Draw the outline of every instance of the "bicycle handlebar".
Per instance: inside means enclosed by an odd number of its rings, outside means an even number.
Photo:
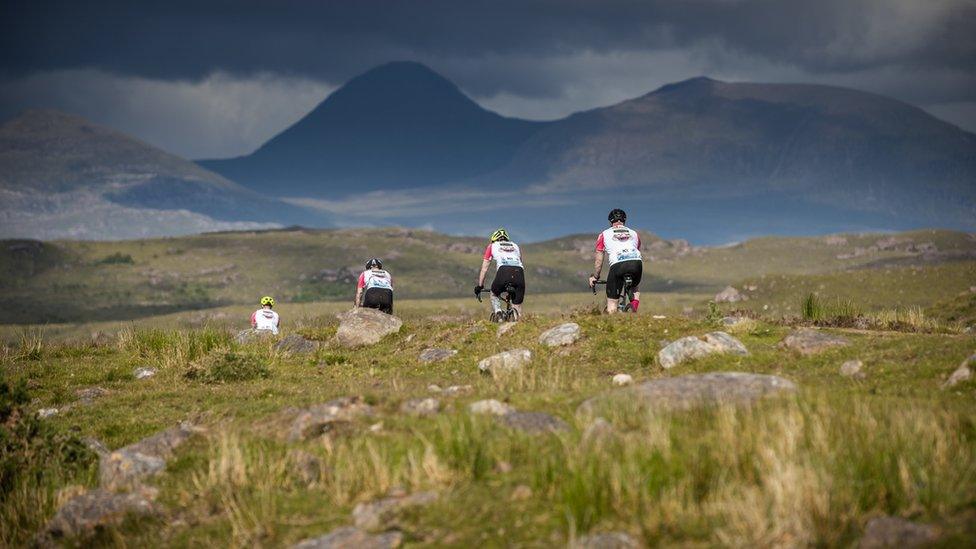
[[[596,286],[599,285],[603,284],[603,285],[607,284],[607,281],[603,280],[596,280],[591,288],[592,291],[595,296],[596,292]]]

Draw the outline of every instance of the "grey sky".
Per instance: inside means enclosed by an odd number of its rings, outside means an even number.
[[[0,6],[0,118],[27,107],[52,107],[78,113],[190,158],[229,156],[246,153],[300,117],[348,78],[386,61],[408,59],[424,62],[457,83],[483,105],[508,115],[546,120],[639,95],[670,82],[702,74],[729,81],[812,82],[849,86],[909,101],[969,130],[976,131],[976,1],[972,0],[689,0],[678,2],[602,0],[517,1],[339,2],[274,1],[54,2],[41,0]]]

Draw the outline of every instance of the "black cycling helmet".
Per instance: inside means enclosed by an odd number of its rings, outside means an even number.
[[[372,258],[367,261],[365,266],[367,270],[375,267],[376,268],[383,269],[382,261],[377,258]]]
[[[627,217],[625,212],[622,209],[616,208],[611,210],[608,216],[608,220],[610,223],[621,222],[626,222]]]

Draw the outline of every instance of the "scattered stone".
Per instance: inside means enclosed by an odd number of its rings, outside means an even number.
[[[642,545],[627,533],[619,532],[607,532],[591,534],[579,538],[573,546],[573,549],[639,549]]]
[[[354,527],[341,527],[323,536],[304,540],[293,546],[292,549],[394,549],[401,546],[403,537],[402,533],[395,531],[386,532],[378,534],[370,534]]]
[[[138,487],[147,478],[157,474],[165,469],[167,459],[171,457],[176,449],[199,430],[186,423],[157,433],[134,443],[101,456],[99,466],[100,486],[109,490],[132,489]]]
[[[496,337],[500,337],[515,327],[518,324],[515,322],[506,322],[499,324],[498,329],[497,327]]]
[[[832,348],[846,346],[850,343],[846,338],[817,330],[808,328],[801,328],[790,333],[780,344],[781,348],[790,349],[802,355],[810,355],[819,353]]]
[[[339,344],[346,347],[355,347],[375,344],[388,335],[399,332],[403,322],[396,317],[371,308],[358,307],[337,315],[340,324],[335,337]]]
[[[436,501],[438,495],[434,492],[421,492],[410,495],[401,495],[383,498],[375,501],[357,504],[353,511],[352,517],[356,527],[366,531],[373,531],[384,530],[396,527],[400,514],[409,509],[428,505]]]
[[[860,547],[864,549],[885,548],[903,548],[927,546],[938,540],[939,536],[938,530],[932,526],[909,521],[896,517],[884,516],[872,519],[867,523],[864,535],[860,542]]]
[[[503,416],[515,411],[514,408],[507,404],[494,399],[486,399],[477,401],[469,405],[469,411],[473,414],[480,414]]]
[[[669,369],[682,362],[689,360],[703,357],[712,354],[725,354],[748,355],[748,350],[739,340],[724,332],[712,332],[702,336],[690,336],[679,339],[665,346],[657,355],[659,364],[665,369]]]
[[[82,540],[94,534],[96,530],[107,526],[120,524],[126,516],[149,516],[157,514],[159,511],[152,502],[143,495],[138,493],[117,494],[106,490],[96,489],[87,491],[70,499],[61,506],[43,530],[38,540],[40,546],[57,545],[58,541],[67,538]]]
[[[306,485],[310,485],[321,480],[322,472],[322,463],[320,459],[312,453],[302,450],[294,450],[289,453],[290,462],[293,468],[294,475]]]
[[[378,433],[382,431],[384,426],[384,422],[380,421],[369,426],[368,430],[372,433]]]
[[[598,443],[609,438],[613,434],[614,430],[611,424],[605,419],[601,417],[597,417],[590,423],[584,431],[582,437],[583,444],[591,444]]]
[[[364,402],[358,397],[344,397],[297,411],[287,430],[287,437],[289,441],[293,442],[315,438],[334,431],[343,425],[347,425],[359,417],[372,415],[372,407]]]
[[[430,384],[426,387],[429,392],[440,393],[444,390],[438,385],[436,384]]]
[[[721,319],[720,323],[727,327],[734,327],[747,322],[751,319],[746,317],[734,316],[726,316]]]
[[[315,352],[317,348],[316,342],[308,340],[297,334],[289,334],[276,343],[274,347],[276,351],[295,354],[305,354]]]
[[[531,351],[524,349],[517,349],[500,353],[481,360],[478,365],[479,370],[483,373],[487,373],[493,375],[497,375],[501,373],[515,371],[520,369],[531,361],[532,357]]]
[[[629,374],[621,373],[613,376],[612,381],[613,386],[622,386],[631,385],[633,382],[633,378]]]
[[[532,434],[536,434],[568,430],[569,426],[562,419],[543,412],[530,412],[512,411],[508,413],[500,416],[502,421],[510,428]]]
[[[630,387],[607,392],[583,402],[576,413],[592,416],[598,407],[606,405],[621,405],[636,406],[655,412],[685,410],[703,406],[726,404],[749,404],[767,396],[792,393],[798,389],[792,381],[776,376],[737,372],[721,372],[674,377],[654,380]]]
[[[422,351],[419,356],[420,361],[424,363],[431,363],[445,360],[452,357],[458,353],[458,350],[448,349],[429,348]]]
[[[863,362],[859,360],[850,360],[843,363],[840,368],[840,374],[846,377],[849,377],[857,379],[862,379],[866,377],[866,375],[863,371]]]
[[[973,354],[962,362],[959,366],[942,385],[942,389],[950,388],[963,382],[972,379],[972,371],[970,367],[970,364],[976,363],[976,354]]]
[[[51,408],[42,408],[37,411],[37,417],[43,419],[48,418],[56,415],[61,411],[57,408],[53,407]]]
[[[550,329],[542,333],[539,338],[539,342],[544,345],[551,347],[570,345],[577,341],[580,337],[580,326],[576,323],[565,323]]]
[[[533,494],[532,490],[528,485],[520,484],[514,488],[510,496],[510,501],[524,501],[530,499]]]
[[[154,376],[158,373],[157,369],[150,367],[141,367],[134,370],[133,375],[135,379],[139,380],[146,379],[150,378]]]
[[[436,414],[440,409],[440,403],[437,399],[431,398],[419,398],[408,400],[402,403],[399,410],[403,413],[416,416],[423,416]]]
[[[446,396],[455,396],[468,393],[473,392],[473,387],[470,385],[453,385],[444,389],[443,394]]]
[[[727,287],[715,295],[714,299],[715,303],[735,303],[743,300],[743,297],[737,289],[731,286],[727,286]]]
[[[79,404],[84,405],[91,405],[95,399],[102,397],[110,393],[108,390],[101,387],[95,386],[76,390],[75,393],[79,400]]]

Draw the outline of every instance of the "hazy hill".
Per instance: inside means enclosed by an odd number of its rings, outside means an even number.
[[[266,226],[270,224],[302,221],[312,223],[324,216],[314,216],[299,208],[259,195],[193,163],[146,144],[122,133],[93,124],[83,118],[55,111],[28,111],[0,126],[0,190],[4,198],[0,211],[0,234],[58,237],[115,238],[189,233],[202,231]]]
[[[200,163],[254,189],[275,195],[327,197],[379,189],[397,189],[416,186],[457,182],[499,168],[507,162],[520,144],[543,124],[503,117],[482,108],[466,96],[452,83],[423,65],[409,62],[394,62],[373,69],[351,80],[299,121],[276,136],[250,155],[234,159],[205,161]]]

